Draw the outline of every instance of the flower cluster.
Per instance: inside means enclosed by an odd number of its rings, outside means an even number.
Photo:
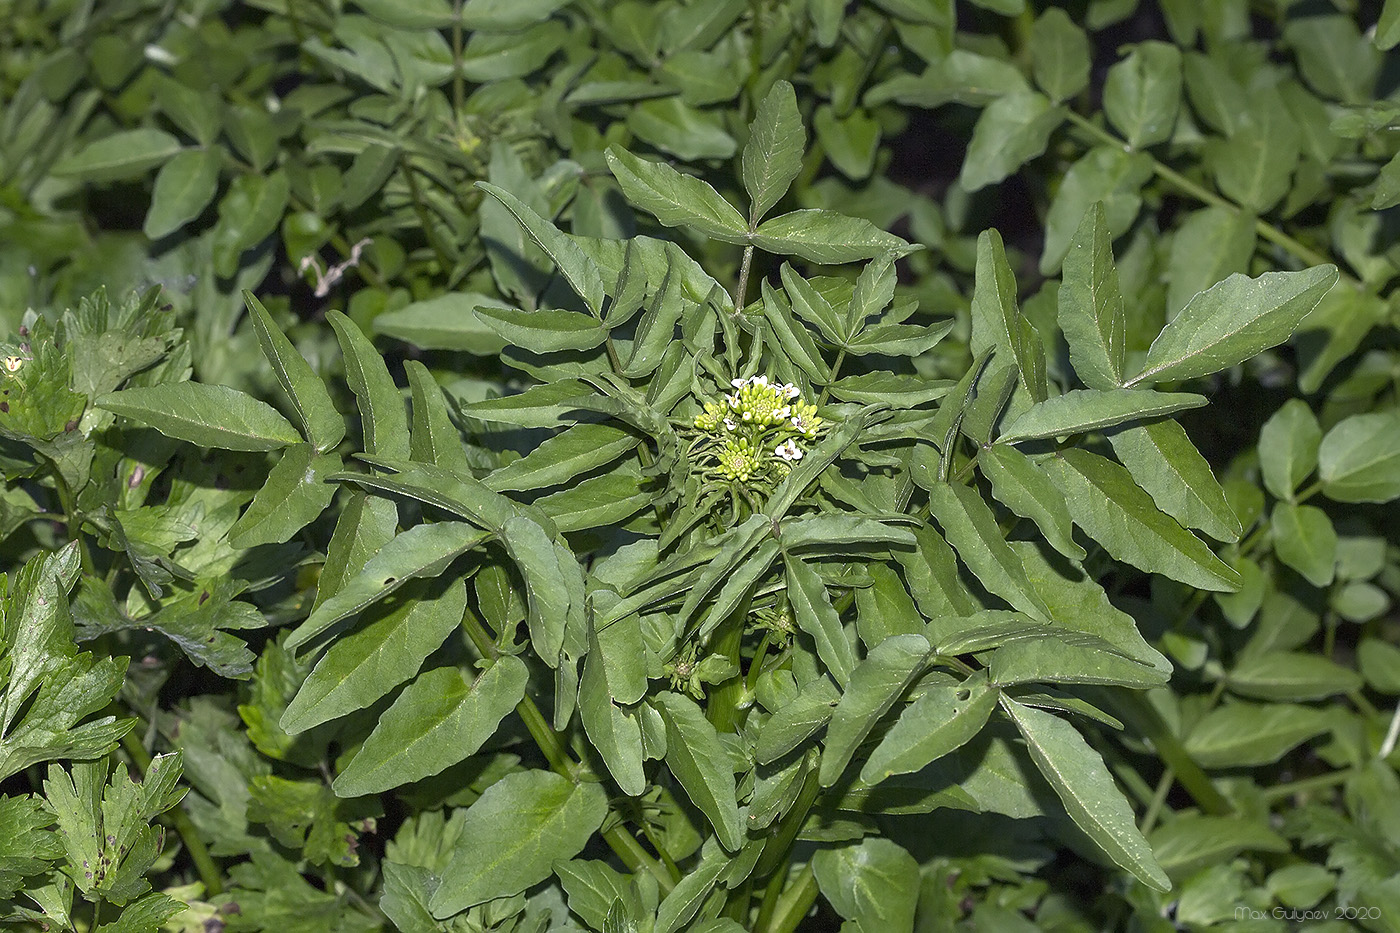
[[[799,442],[816,440],[823,423],[814,404],[801,400],[801,389],[791,384],[771,382],[761,375],[732,381],[733,392],[725,396],[722,402],[709,402],[695,419],[694,426],[701,434],[695,445],[707,472],[729,481],[749,484],[766,479],[779,480],[806,452]]]

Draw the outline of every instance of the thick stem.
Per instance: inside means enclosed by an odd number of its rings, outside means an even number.
[[[736,313],[742,313],[745,306],[749,280],[755,248],[750,244],[744,248],[741,263],[740,273],[733,297]]]
[[[819,892],[810,864],[804,866],[792,883],[778,899],[778,903],[770,923],[762,933],[793,933],[815,901]]]

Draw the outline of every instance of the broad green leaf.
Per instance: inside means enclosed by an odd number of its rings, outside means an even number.
[[[478,181],[475,185],[501,202],[511,213],[537,244],[548,254],[575,292],[582,298],[595,317],[601,315],[604,292],[601,270],[577,244],[564,234],[547,219],[540,216],[528,206],[509,192],[491,183]]]
[[[1318,700],[1359,689],[1364,681],[1356,672],[1325,657],[1297,652],[1276,651],[1244,659],[1231,670],[1227,678],[1227,683],[1231,691],[1242,696],[1271,701],[1303,701]]]
[[[1292,502],[1296,490],[1318,465],[1322,431],[1315,416],[1305,401],[1295,398],[1289,400],[1265,422],[1260,432],[1258,447],[1260,470],[1265,487],[1277,498]]]
[[[761,283],[763,315],[779,346],[791,362],[819,384],[831,381],[831,372],[813,338],[804,325],[793,316],[778,292],[764,279]]]
[[[622,708],[622,703],[635,703],[646,690],[645,670],[626,663],[630,660],[641,661],[635,645],[618,643],[606,656],[600,638],[616,642],[625,634],[641,634],[638,628],[629,629],[619,622],[600,633],[590,625],[589,645],[579,686],[579,710],[581,720],[591,742],[621,790],[629,796],[641,795],[647,786],[643,765],[643,742],[640,722],[635,712]],[[617,659],[617,663],[609,664],[609,656]]]
[[[508,343],[476,314],[478,307],[505,307],[499,300],[475,293],[449,293],[413,303],[397,310],[385,312],[373,320],[374,331],[427,349],[462,351],[481,356],[496,356]]]
[[[178,153],[162,166],[157,175],[152,194],[151,205],[144,220],[143,231],[151,240],[160,239],[176,231],[201,214],[216,195],[222,159],[216,151],[208,149],[189,149]]]
[[[821,104],[813,115],[813,127],[818,141],[832,165],[849,178],[858,181],[869,178],[875,166],[882,134],[882,125],[860,107],[843,116],[838,116],[835,108],[828,104]]]
[[[1131,806],[1118,788],[1099,754],[1091,748],[1075,728],[1059,717],[1021,704],[1003,695],[1002,706],[1017,726],[1038,769],[1055,790],[1073,821],[1114,862],[1154,889],[1166,892],[1172,885],[1153,856],[1151,848],[1138,830]]]
[[[1285,502],[1277,502],[1271,515],[1270,530],[1276,556],[1285,564],[1296,570],[1315,586],[1320,588],[1330,585],[1334,579],[1337,555],[1338,535],[1326,513],[1316,507]]]
[[[847,513],[819,513],[785,521],[781,527],[781,538],[785,549],[789,551],[804,547],[833,548],[862,543],[894,545],[904,548],[913,548],[917,542],[915,535],[909,530],[877,520]]]
[[[745,834],[736,798],[736,789],[730,758],[713,726],[694,702],[678,693],[664,692],[651,699],[665,723],[667,736],[666,763],[692,803],[706,816],[726,851],[735,852],[744,844]]]
[[[487,789],[468,810],[452,859],[443,874],[442,883],[429,902],[434,916],[442,919],[481,902],[518,893],[550,876],[555,860],[571,858],[581,851],[602,823],[608,811],[607,794],[596,782],[575,784],[552,772],[533,770],[509,774]]]
[[[510,713],[523,696],[529,673],[521,660],[505,655],[473,681],[455,667],[437,668],[422,674],[397,697],[332,786],[338,796],[349,797],[378,793],[434,775],[475,753],[495,733],[502,719]]]
[[[266,175],[239,175],[230,182],[218,206],[219,219],[213,233],[215,270],[223,277],[231,278],[236,275],[242,254],[275,234],[286,212],[290,197],[290,182],[286,171],[278,170]]]
[[[1116,558],[1151,573],[1159,573],[1196,588],[1231,593],[1241,585],[1239,574],[1223,562],[1200,540],[1155,506],[1150,496],[1135,483],[1126,468],[1086,451],[1070,448],[1045,461],[1043,465],[1064,492],[1075,523]]]
[[[1137,44],[1127,56],[1109,69],[1103,90],[1103,108],[1109,122],[1123,134],[1130,146],[1138,150],[1169,139],[1175,124],[1180,102],[1182,85],[1181,54],[1176,46],[1161,42],[1151,41]]]
[[[840,695],[825,677],[804,685],[795,699],[775,710],[760,730],[756,752],[759,764],[768,764],[782,757],[805,742],[828,722]]]
[[[813,856],[811,866],[819,889],[839,915],[851,922],[842,926],[853,931],[909,930],[914,928],[915,911],[919,901],[920,879],[918,862],[902,847],[888,839],[873,837],[838,848],[819,849]]]
[[[1044,95],[1031,91],[1022,91],[996,99],[981,114],[974,128],[959,178],[960,185],[968,191],[975,191],[1006,179],[1027,162],[1045,151],[1052,133],[1064,120],[1064,109],[1053,105]]]
[[[706,849],[699,864],[684,874],[673,890],[661,901],[657,913],[655,933],[674,933],[694,917],[715,886],[721,874],[730,867],[731,861],[719,847],[711,843]],[[693,930],[709,924],[698,924],[689,928]],[[736,925],[735,933],[740,933],[743,928]]]
[[[327,548],[327,555],[317,582],[317,591],[313,610],[344,586],[382,546],[394,537],[399,522],[396,504],[387,498],[370,497],[360,490],[354,490],[341,512]]]
[[[778,203],[800,171],[806,136],[793,87],[786,80],[775,81],[764,100],[760,103],[750,127],[750,136],[743,149],[741,161],[741,176],[751,201],[749,223],[755,226],[770,209]]]
[[[993,444],[978,453],[978,467],[991,484],[994,497],[1018,515],[1033,521],[1051,546],[1067,557],[1077,560],[1085,556],[1083,549],[1073,541],[1072,521],[1063,494],[1029,458],[1013,447],[1002,444]]]
[[[1126,151],[1118,146],[1104,145],[1092,149],[1067,170],[1056,191],[1045,221],[1045,240],[1039,264],[1042,275],[1052,275],[1059,271],[1080,226],[1096,204],[1102,205],[1109,239],[1125,233],[1134,225],[1142,205],[1142,187],[1153,175],[1153,161],[1146,153]]]
[[[626,125],[637,137],[661,150],[687,161],[696,161],[706,159],[726,159],[733,155],[737,147],[736,141],[726,130],[718,115],[712,111],[689,106],[679,96],[643,101],[628,108],[626,112]]]
[[[790,264],[784,263],[780,271],[780,276],[794,313],[800,318],[816,325],[830,343],[841,343],[846,333],[844,320],[834,309],[825,296],[808,281],[795,273]]]
[[[927,639],[920,635],[897,635],[874,647],[852,673],[848,684],[830,719],[818,778],[822,787],[830,787],[839,780],[858,748],[878,722],[922,673],[932,652]]]
[[[251,548],[259,545],[285,542],[322,513],[330,503],[337,488],[325,478],[343,467],[340,457],[334,454],[317,454],[311,444],[296,444],[286,449],[247,509],[228,532],[228,543],[237,548]]]
[[[339,341],[345,363],[347,381],[355,395],[360,412],[365,454],[404,460],[409,456],[410,442],[406,410],[402,394],[394,383],[382,358],[360,329],[342,313],[332,310],[327,315]]]
[[[766,251],[781,255],[795,255],[815,263],[834,264],[853,262],[890,255],[902,256],[921,248],[880,229],[867,220],[822,209],[803,209],[780,215],[763,222],[751,237],[752,244]]]
[[[405,29],[434,29],[449,26],[455,19],[452,5],[446,0],[379,0],[356,0],[356,5],[370,16],[390,26]]]
[[[583,423],[574,426],[546,440],[524,457],[512,462],[483,478],[484,485],[495,491],[539,489],[568,482],[614,460],[637,447],[639,442],[636,435],[612,425]]]
[[[536,353],[549,353],[567,350],[587,350],[601,345],[608,335],[596,318],[576,311],[543,309],[531,311],[483,306],[476,310],[477,317],[511,344]]]
[[[608,165],[629,201],[652,214],[665,226],[687,226],[706,236],[725,242],[740,244],[747,242],[749,234],[743,215],[704,181],[682,173],[666,164],[646,161],[613,145],[606,153]]]
[[[1174,381],[1207,375],[1234,366],[1287,339],[1300,322],[1311,311],[1338,280],[1337,268],[1328,264],[1299,272],[1271,272],[1252,279],[1242,275],[1233,275],[1196,296],[1160,333],[1149,349],[1142,371],[1126,383],[1131,386],[1144,382]]]
[[[960,558],[989,591],[1005,600],[1015,608],[1038,620],[1050,621],[1048,609],[1027,578],[1021,561],[1007,545],[991,510],[976,491],[966,486],[937,483],[929,490],[930,510]]]
[[[153,428],[168,437],[211,448],[244,451],[268,451],[281,449],[301,442],[300,436],[293,426],[272,407],[230,387],[191,382],[182,382],[130,388],[104,395],[95,400],[94,405]]]
[[[1388,502],[1400,496],[1400,413],[1387,411],[1350,416],[1332,427],[1322,439],[1319,454],[1318,471],[1324,493],[1331,499],[1341,502]]]
[[[1160,509],[1187,527],[1199,529],[1219,541],[1236,542],[1242,530],[1239,520],[1207,463],[1178,422],[1171,420],[1162,420],[1110,433],[1109,440],[1117,457]]]
[[[416,360],[405,361],[405,370],[411,386],[412,410],[410,433],[410,458],[415,461],[428,463],[459,472],[470,472],[470,466],[461,436],[451,419],[442,390],[424,365]]]
[[[520,393],[461,405],[460,410],[463,415],[484,421],[508,424],[524,427],[555,428],[559,427],[565,413],[576,410],[576,402],[589,395],[589,389],[581,383],[569,378],[533,386]]]
[[[861,640],[869,650],[890,638],[902,634],[925,634],[926,625],[913,599],[907,591],[904,582],[894,568],[886,563],[875,561],[867,565],[866,571],[872,583],[868,586],[857,588],[855,593],[857,613],[856,628]]]
[[[1162,417],[1207,404],[1207,399],[1196,394],[1147,392],[1125,389],[1082,389],[1076,390],[1039,402],[1024,412],[1003,430],[997,442],[1009,444],[1027,440],[1059,437],[1095,431],[1129,422]]]
[[[1058,295],[1058,320],[1067,342],[1074,370],[1084,384],[1095,389],[1109,390],[1123,385],[1125,355],[1127,346],[1126,313],[1113,258],[1105,211],[1102,205],[1096,203],[1084,216],[1071,242],[1063,264],[1063,283]]]
[[[882,404],[892,408],[913,408],[941,398],[953,388],[947,380],[934,380],[916,376],[879,371],[843,377],[827,387],[831,395],[843,401],[851,401],[868,405]]]
[[[971,740],[983,727],[996,707],[1000,691],[990,685],[984,673],[978,673],[960,683],[931,687],[905,709],[871,754],[861,773],[861,781],[875,785],[893,775],[916,772]]]
[[[1190,730],[1183,743],[1187,752],[1204,768],[1250,767],[1271,764],[1297,745],[1328,730],[1330,722],[1325,711],[1310,707],[1283,703],[1264,705],[1235,702],[1213,709]]]
[[[1209,816],[1193,813],[1183,813],[1151,833],[1150,840],[1154,854],[1163,869],[1181,878],[1206,865],[1226,864],[1242,851],[1251,850],[1260,852],[1285,853],[1290,850],[1289,842],[1270,829],[1265,817],[1247,817],[1241,814],[1233,814],[1227,817]]]
[[[61,160],[51,168],[52,174],[62,177],[74,177],[85,181],[99,183],[137,178],[170,159],[183,149],[177,138],[159,129],[141,128],[116,132],[101,136],[77,152]]]
[[[1373,41],[1380,50],[1387,51],[1400,44],[1400,0],[1385,0],[1375,30]]]
[[[286,643],[287,650],[293,650],[309,642],[337,622],[386,597],[411,580],[438,575],[458,557],[489,539],[491,533],[463,522],[438,522],[414,526],[393,538],[368,557],[362,569],[343,584],[335,593],[319,603],[310,616],[291,634]]]
[[[439,593],[429,594],[421,583],[407,590],[407,598],[386,605],[362,627],[337,639],[320,659],[284,712],[279,726],[292,736],[315,726],[367,708],[417,673],[425,659],[460,625],[466,604],[465,585],[458,579]]]
[[[1224,207],[1211,206],[1188,215],[1172,237],[1167,277],[1167,319],[1174,319],[1196,294],[1209,288],[1232,274],[1246,272],[1257,247],[1256,218],[1248,212]]]
[[[1227,198],[1254,213],[1264,213],[1274,208],[1289,192],[1300,154],[1300,134],[1295,117],[1288,110],[1277,91],[1271,88],[1252,88],[1245,121],[1226,140],[1214,139],[1208,141],[1204,150],[1206,164],[1215,178],[1216,186]]]
[[[549,517],[559,531],[564,533],[616,524],[633,515],[653,502],[655,495],[642,489],[644,478],[635,463],[627,462],[597,476],[577,481],[566,488],[536,500],[533,505]]]
[[[1091,64],[1089,40],[1083,29],[1076,25],[1062,9],[1050,6],[1036,19],[1031,31],[1030,46],[1033,74],[1036,82],[1054,102],[1072,99],[1088,85]]]
[[[501,531],[502,541],[524,579],[528,608],[527,620],[532,643],[537,653],[551,667],[556,666],[569,613],[570,591],[554,544],[539,524],[523,516],[515,516],[506,521]]]
[[[305,437],[321,454],[330,451],[345,437],[345,424],[324,384],[311,367],[276,325],[267,311],[251,291],[244,290],[243,297],[262,350],[292,404]]]
[[[785,553],[784,558],[788,597],[798,627],[814,640],[818,656],[838,685],[845,687],[856,664],[854,650],[817,572],[799,558]]]

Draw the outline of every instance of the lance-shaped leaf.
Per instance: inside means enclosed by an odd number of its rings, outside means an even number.
[[[549,353],[567,350],[589,350],[605,342],[608,335],[596,318],[580,312],[564,310],[542,309],[531,311],[483,306],[475,311],[478,317],[511,344],[536,353]]]
[[[576,425],[546,440],[524,457],[514,461],[486,476],[482,481],[488,488],[497,491],[539,489],[564,483],[615,460],[640,444],[638,436],[614,425],[585,423]]]
[[[989,229],[979,236],[974,290],[972,300],[972,325],[971,346],[974,357],[980,360],[987,349],[994,347],[1012,356],[1015,360],[1025,386],[1034,401],[1043,401],[1047,394],[1043,343],[1035,329],[1021,313],[1017,304],[1017,287],[999,232]]]
[[[102,395],[93,402],[96,406],[153,428],[168,437],[211,448],[242,451],[267,451],[280,449],[301,442],[301,437],[292,425],[271,406],[231,387],[191,382],[181,382],[131,388]]]
[[[691,801],[708,819],[725,849],[733,853],[743,845],[745,835],[736,798],[736,788],[730,758],[715,729],[693,701],[679,694],[664,691],[651,701],[665,722],[667,740],[666,763]]]
[[[402,395],[394,383],[382,359],[369,340],[351,320],[340,312],[332,310],[327,315],[340,344],[346,367],[346,377],[360,410],[365,452],[372,455],[400,459],[409,457],[410,444],[407,416]]]
[[[410,580],[438,575],[459,556],[489,539],[492,533],[462,522],[439,522],[416,526],[394,537],[369,558],[362,569],[331,596],[320,603],[308,618],[287,638],[286,649],[293,650],[307,643],[337,622],[386,597]]]
[[[502,529],[502,540],[524,579],[528,609],[527,621],[533,646],[538,655],[551,667],[557,666],[570,611],[572,588],[564,575],[568,569],[562,564],[554,543],[538,523],[522,515],[508,519]],[[579,574],[577,566],[569,556],[574,576]]]
[[[1239,520],[1207,463],[1178,422],[1169,419],[1132,427],[1109,434],[1109,440],[1115,453],[1137,483],[1145,489],[1159,508],[1186,526],[1199,529],[1217,540],[1235,543],[1242,531]]]
[[[389,475],[343,472],[332,475],[331,479],[412,498],[468,519],[480,526],[499,534],[505,522],[519,512],[519,508],[513,501],[488,489],[470,474],[443,468],[433,464],[402,460],[375,458],[374,464],[397,472]]]
[[[1018,515],[1033,521],[1051,546],[1065,556],[1075,560],[1082,559],[1086,553],[1073,539],[1072,521],[1063,495],[1040,469],[1025,455],[1009,445],[995,444],[980,450],[977,461],[978,467],[991,484],[994,497]]]
[[[486,182],[478,181],[475,185],[501,202],[539,246],[548,254],[574,291],[582,298],[595,317],[601,314],[604,291],[601,270],[580,246],[563,233],[548,220],[540,216],[526,204],[504,189]]]
[[[932,650],[926,638],[921,635],[906,634],[894,636],[877,645],[855,669],[829,723],[819,774],[819,783],[829,788],[841,777],[859,745],[870,733],[874,726],[923,672]]]
[[[1211,374],[1248,360],[1263,350],[1284,342],[1338,280],[1337,267],[1327,264],[1298,272],[1272,272],[1252,279],[1237,273],[1197,295],[1161,332],[1150,347],[1141,373],[1129,380],[1126,385],[1187,379]]]
[[[876,784],[893,775],[917,772],[930,763],[962,746],[980,732],[996,706],[1000,690],[989,684],[985,673],[980,672],[959,684],[948,684],[931,687],[901,713],[898,720],[871,754],[861,773],[861,780],[868,784]]]
[[[976,491],[964,486],[936,482],[929,491],[931,513],[943,529],[945,537],[975,576],[994,594],[1005,600],[1015,608],[1041,621],[1050,621],[1049,611],[1028,580],[1021,561],[1006,543],[991,510]]]
[[[1033,405],[1006,427],[998,439],[999,443],[1014,443],[1027,440],[1058,437],[1098,430],[1132,421],[1162,417],[1184,410],[1207,405],[1206,397],[1188,393],[1163,393],[1116,389],[1106,390],[1084,389],[1071,391]]]
[[[682,173],[668,165],[644,160],[613,145],[605,152],[608,164],[628,201],[654,215],[663,224],[669,226],[687,226],[713,239],[738,244],[747,242],[749,234],[743,215],[731,205],[712,187],[700,179]]]
[[[664,898],[658,908],[655,933],[674,933],[694,917],[725,870],[732,867],[733,862],[718,845],[711,841],[702,853],[701,861],[683,876],[672,891]]]
[[[814,640],[818,656],[837,683],[844,688],[856,663],[855,654],[822,582],[815,570],[795,556],[788,554],[784,559],[786,571],[788,599],[792,606],[797,625]]]
[[[1153,573],[1159,573],[1197,588],[1231,593],[1242,584],[1238,573],[1223,562],[1200,540],[1155,506],[1150,496],[1137,485],[1125,467],[1086,451],[1070,448],[1045,461],[1042,465],[1065,493],[1074,522],[1116,558]]]
[[[321,453],[332,450],[345,436],[345,424],[324,384],[307,362],[272,320],[271,316],[250,290],[244,290],[243,296],[262,350],[292,404],[307,440]]]
[[[811,335],[800,321],[794,320],[786,303],[765,279],[761,283],[763,315],[778,344],[791,362],[812,379],[821,384],[830,380],[831,373]]]
[[[806,136],[793,87],[785,79],[775,82],[758,108],[750,125],[750,135],[741,156],[741,177],[751,200],[749,223],[755,225],[782,198],[800,171]]]
[[[800,693],[790,702],[778,708],[764,724],[760,732],[756,753],[759,764],[771,763],[796,748],[822,728],[830,719],[840,694],[825,677],[804,685]]]
[[[1093,635],[1077,632],[1053,631],[1037,637],[1019,639],[998,647],[991,660],[990,672],[993,682],[1001,686],[1039,682],[1045,683],[1121,685],[1145,688],[1160,686],[1168,680],[1169,674],[1124,656],[1108,643]]]
[[[1123,384],[1126,346],[1126,314],[1113,257],[1105,212],[1101,202],[1096,202],[1080,222],[1063,263],[1063,283],[1058,294],[1058,319],[1066,340],[1074,370],[1086,386],[1098,389],[1111,389]]]
[[[264,485],[257,493],[247,509],[227,534],[229,543],[238,548],[249,548],[263,544],[284,542],[320,515],[331,502],[337,487],[326,481],[326,477],[342,469],[340,456],[333,454],[317,454],[312,444],[297,444],[287,449],[270,472]]]
[[[333,789],[340,797],[353,797],[388,790],[438,773],[475,753],[495,732],[503,718],[511,712],[523,697],[529,673],[520,659],[505,655],[473,681],[455,667],[436,668],[417,677],[382,715],[375,728],[343,772],[334,780]]]
[[[470,467],[461,437],[448,412],[444,394],[426,367],[418,360],[407,360],[405,364],[405,371],[410,381],[412,402],[412,415],[410,431],[410,459],[433,464],[451,470],[470,473]]]
[[[1001,704],[1017,726],[1037,767],[1054,789],[1074,822],[1109,858],[1147,885],[1161,891],[1170,890],[1171,884],[1153,856],[1151,848],[1136,826],[1132,808],[1111,777],[1100,755],[1092,749],[1074,727],[1059,717],[1021,704],[1004,695]]]
[[[429,903],[435,917],[446,918],[476,904],[518,893],[550,876],[554,860],[570,858],[580,852],[603,822],[608,810],[606,791],[597,783],[574,783],[549,771],[533,770],[509,774],[488,788],[468,810],[451,859]]]
[[[361,628],[337,639],[320,659],[289,704],[280,721],[281,729],[291,735],[370,706],[418,672],[425,659],[461,624],[466,602],[465,584],[458,579],[440,593],[428,595],[422,583],[409,588],[406,599],[385,606]]]
[[[823,209],[804,209],[783,214],[763,222],[752,236],[753,244],[769,252],[781,255],[796,255],[813,262],[828,264],[848,263],[890,255],[904,256],[921,248],[883,230],[866,220]]]
[[[636,797],[646,789],[646,779],[643,770],[642,728],[637,715],[618,704],[619,696],[626,697],[626,702],[636,702],[636,684],[627,684],[627,671],[618,669],[626,665],[609,664],[599,637],[615,638],[626,631],[620,623],[607,629],[601,635],[593,626],[589,625],[589,646],[579,686],[579,712],[582,723],[594,747],[623,793]],[[640,662],[640,653],[627,644],[622,651],[611,652],[615,656],[626,656]],[[646,685],[645,669],[639,671],[643,693]],[[641,635],[638,627],[634,632]]]

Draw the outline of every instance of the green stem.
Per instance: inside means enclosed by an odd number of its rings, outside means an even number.
[[[737,315],[741,314],[746,306],[746,298],[755,247],[751,244],[744,248],[742,256],[740,271],[733,298]]]
[[[222,872],[211,856],[181,804],[169,811],[168,816],[191,858],[205,889],[206,897],[213,897],[223,892]],[[143,778],[150,768],[151,758],[139,738],[132,732],[128,732],[121,740],[122,746]]]
[[[81,533],[81,519],[76,504],[76,499],[63,477],[56,468],[52,474],[56,490],[64,516],[65,529],[69,540],[78,544],[81,566],[87,575],[96,575],[95,566],[86,542]]]
[[[826,402],[829,396],[830,385],[835,382],[838,378],[846,357],[846,350],[843,348],[838,350],[837,356],[831,368],[831,376],[827,384],[823,387],[816,403],[818,408],[822,407]]]
[[[1139,693],[1120,690],[1105,693],[1113,712],[1129,726],[1147,738],[1164,764],[1175,772],[1179,781],[1206,814],[1223,816],[1233,815],[1233,807],[1215,787],[1200,765],[1193,759],[1156,709]]]
[[[527,693],[515,709],[553,771],[576,783],[579,779],[579,768],[569,754],[560,735],[553,729],[533,699]],[[664,893],[668,893],[675,887],[676,881],[661,863],[652,857],[619,821],[601,833],[605,841],[628,869],[634,872],[647,871],[655,877]],[[493,662],[501,656],[494,640],[482,621],[471,607],[467,607],[463,616],[463,628],[480,655]]]
[[[1242,208],[1176,171],[1148,153],[1155,174],[1184,193],[1204,203],[1239,213]],[[1255,228],[1259,236],[1273,243],[1308,265],[1324,265],[1332,262],[1329,258],[1299,241],[1274,225],[1262,219],[1256,219]],[[1118,148],[1129,148],[1127,143],[1071,109],[1067,114],[1068,121],[1100,143]],[[1354,285],[1360,284],[1353,278],[1343,272],[1343,279]]]
[[[1274,786],[1261,791],[1262,798],[1270,803],[1298,794],[1334,786],[1347,780],[1353,772],[1349,769],[1345,769]]]
[[[804,866],[799,874],[778,899],[777,907],[766,930],[761,929],[761,933],[793,933],[815,901],[819,892],[810,864]]]
[[[1145,836],[1149,834],[1156,824],[1159,817],[1163,811],[1167,796],[1174,783],[1174,773],[1169,766],[1164,771],[1160,778],[1147,810],[1144,815],[1140,829],[1141,833]]]
[[[463,56],[462,0],[455,0],[452,28],[453,75],[452,88],[452,95],[454,115],[454,121],[460,130],[465,97],[465,81],[463,71]]]

